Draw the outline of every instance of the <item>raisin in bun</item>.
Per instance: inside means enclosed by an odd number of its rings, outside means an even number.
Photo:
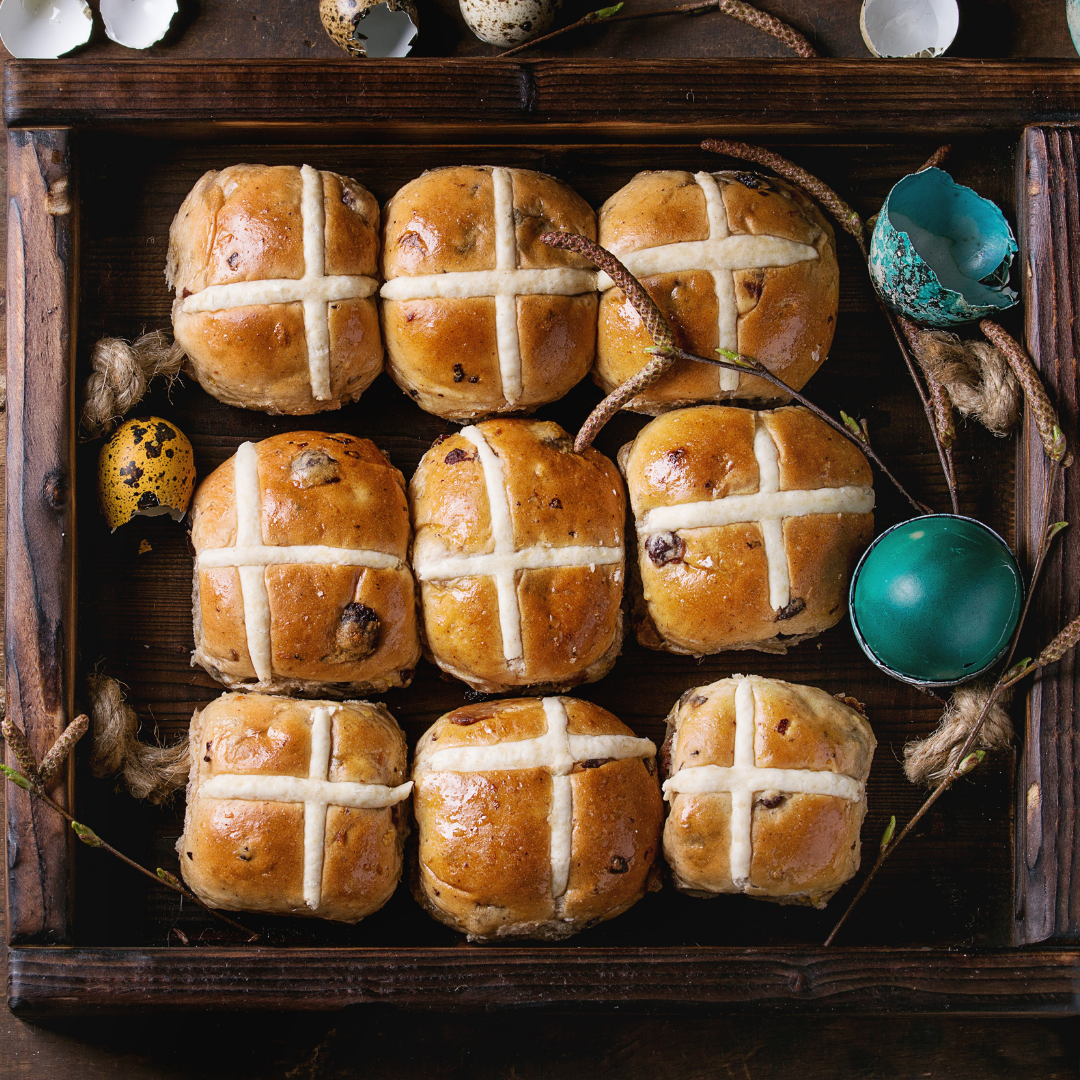
[[[403,733],[384,706],[363,702],[302,701],[265,695],[227,693],[194,713],[190,729],[191,762],[184,830],[176,845],[185,882],[211,908],[311,916],[353,923],[378,910],[392,895],[401,875],[410,783],[406,777],[406,747]]]
[[[640,173],[605,203],[599,215],[599,243],[613,252],[642,283],[675,328],[678,343],[688,351],[711,358],[718,347],[752,356],[796,390],[801,389],[826,358],[833,338],[838,302],[838,274],[833,231],[816,205],[786,181],[749,172],[698,173],[659,171]],[[787,396],[759,377],[699,363],[678,360],[672,369],[634,398],[627,408],[652,414],[692,403],[742,399],[786,402]],[[653,344],[641,320],[618,287],[602,274],[595,379],[607,393],[633,375],[651,359],[644,350]]]
[[[421,590],[424,639],[431,658],[445,671],[487,694],[523,687],[564,689],[601,678],[612,667],[621,647],[625,501],[622,482],[613,463],[594,449],[575,454],[570,437],[555,423],[515,419],[489,420],[440,440],[424,455],[408,489],[415,531],[412,562]]]
[[[609,712],[593,704],[571,698],[549,697],[490,702],[463,707],[440,718],[418,742],[413,772],[420,859],[414,894],[430,915],[477,940],[520,936],[559,939],[625,911],[656,884],[651,873],[658,850],[662,813],[653,742],[638,738]]]
[[[191,538],[195,553],[194,588],[194,661],[228,687],[339,697],[409,685],[419,653],[413,578],[406,562],[410,533],[404,479],[372,442],[343,434],[295,432],[241,445],[235,454],[201,483],[193,500]]]
[[[756,676],[737,676],[687,691],[668,716],[668,732],[661,757],[664,795],[671,805],[664,829],[663,850],[676,887],[699,897],[738,892],[778,902],[824,906],[833,893],[859,869],[860,831],[866,812],[865,786],[877,742],[860,704],[850,697],[833,696],[819,689]]]
[[[376,307],[379,214],[377,201],[355,180],[309,167],[244,165],[206,173],[189,193],[171,224],[166,279],[177,295],[173,307],[174,333],[203,389],[228,404],[272,413],[307,414],[338,408],[358,398],[382,369],[383,353]]]
[[[433,170],[404,186],[384,208],[382,319],[390,375],[426,412],[462,421],[497,413],[529,411],[561,397],[587,374],[594,357],[597,302],[593,266],[578,255],[544,245],[538,238],[547,231],[571,231],[596,239],[595,215],[586,202],[565,184],[541,173],[518,169],[462,166]]]
[[[788,645],[814,636],[838,622],[845,614],[848,583],[856,562],[872,538],[874,494],[869,464],[860,450],[805,409],[796,406],[760,412],[721,406],[701,406],[667,413],[653,420],[620,453],[636,524],[638,553],[633,615],[638,641],[648,647],[698,656],[735,648],[784,653]]]

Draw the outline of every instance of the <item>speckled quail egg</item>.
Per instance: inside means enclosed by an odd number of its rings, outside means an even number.
[[[378,58],[401,57],[407,56],[417,35],[419,23],[416,6],[413,0],[320,0],[320,14],[324,27],[333,41],[352,56]]]
[[[113,531],[136,516],[157,516],[168,514],[178,522],[187,511],[195,484],[194,454],[190,442],[174,425],[158,417],[125,421],[102,447],[98,467],[98,491],[100,506],[108,524]]]
[[[551,26],[561,6],[561,0],[459,0],[460,10],[470,30],[482,41],[504,48],[510,48],[545,33]]]

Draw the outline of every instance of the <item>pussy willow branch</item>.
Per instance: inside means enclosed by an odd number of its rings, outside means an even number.
[[[803,58],[817,58],[819,55],[808,40],[788,24],[741,0],[700,0],[700,2],[685,4],[670,8],[627,13],[620,12],[622,4],[593,11],[573,23],[499,53],[493,58],[501,60],[585,26],[654,18],[678,14],[699,14],[713,9],[737,19],[769,34]]]
[[[764,148],[733,140],[708,139],[702,142],[702,149],[747,161],[769,168],[798,187],[825,206],[845,231],[853,237],[868,268],[869,252],[865,227],[859,214],[825,183],[784,157]],[[888,322],[920,399],[932,436],[949,492],[953,512],[958,514],[958,496],[953,473],[937,427],[933,405],[919,376],[917,366],[910,353],[908,343],[895,315],[874,288],[875,296]],[[948,147],[940,147],[923,168],[942,160],[948,152]]]
[[[22,769],[22,773],[0,761],[0,770],[8,781],[42,802],[68,821],[79,839],[88,846],[103,849],[125,864],[157,883],[162,884],[202,907],[214,917],[247,935],[249,944],[260,937],[241,924],[211,907],[181,884],[175,875],[160,869],[154,873],[133,860],[105,841],[90,828],[75,819],[71,813],[49,796],[44,787],[46,763],[52,766],[51,776],[59,769],[58,761],[66,758],[89,725],[89,718],[82,714],[68,726],[42,761],[42,767],[38,766],[25,733],[7,717],[0,724],[0,730]]]
[[[727,359],[702,357],[677,347],[674,333],[659,308],[642,285],[612,253],[582,235],[566,232],[543,233],[541,240],[547,245],[574,252],[588,259],[607,274],[620,287],[642,320],[655,345],[647,351],[653,354],[653,360],[601,401],[586,420],[575,439],[574,450],[580,454],[590,445],[603,426],[624,405],[668,370],[677,359],[706,363],[745,374],[750,373],[762,378],[799,402],[867,455],[920,514],[930,513],[929,508],[911,496],[872,448],[864,434],[855,434],[777,376],[754,358],[718,349]]]
[[[1012,667],[1014,657],[1047,556],[1061,528],[1050,526],[1049,519],[1053,492],[1062,467],[1060,462],[1053,461],[1044,487],[1042,539],[1025,600],[1004,664],[1004,671],[992,688],[976,721],[957,754],[957,763],[940,781],[900,833],[883,840],[874,866],[823,944],[830,945],[866,892],[883,864],[938,800],[960,777],[972,771],[981,760],[980,753],[972,750],[988,715],[1002,694],[1034,671],[1059,659],[1080,640],[1080,619],[1076,620],[1057,636],[1035,661],[1024,661]]]

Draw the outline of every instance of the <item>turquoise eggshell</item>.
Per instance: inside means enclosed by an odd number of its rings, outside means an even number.
[[[1023,580],[1011,550],[992,530],[972,519],[949,515],[933,515],[907,521],[882,534],[865,555],[853,579],[850,595],[851,619],[864,650],[873,659],[905,679],[923,683],[953,683],[974,676],[993,663],[1006,646],[1017,624],[1024,591]]]
[[[870,244],[870,273],[879,292],[891,307],[915,322],[939,328],[970,322],[1016,305],[1018,294],[1005,286],[1017,244],[1006,219],[998,207],[969,188],[957,183],[941,169],[930,168],[903,178],[893,187],[876,221]]]

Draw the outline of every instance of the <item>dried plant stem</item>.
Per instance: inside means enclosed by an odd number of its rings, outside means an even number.
[[[676,357],[671,351],[675,344],[674,333],[659,308],[642,285],[613,254],[582,235],[568,232],[548,232],[539,239],[549,246],[574,252],[587,259],[607,274],[622,290],[643,322],[657,349],[656,354],[643,368],[604,398],[588,417],[575,438],[574,451],[581,454],[589,447],[606,423],[628,402],[657,380],[674,364]]]
[[[1033,362],[1018,342],[993,320],[981,319],[979,326],[984,335],[1002,354],[1022,387],[1027,405],[1033,417],[1047,456],[1064,467],[1071,466],[1072,459],[1056,413]]]
[[[927,161],[916,170],[918,172],[924,171],[930,168],[939,168],[947,158],[952,149],[951,144],[944,144],[937,148]]]
[[[248,928],[211,907],[181,884],[175,876],[164,870],[152,872],[130,858],[98,836],[93,830],[75,819],[71,813],[48,795],[44,789],[42,775],[24,732],[5,717],[0,726],[6,742],[11,748],[23,772],[0,762],[0,770],[10,782],[26,791],[31,797],[40,800],[69,822],[73,830],[81,841],[91,847],[103,849],[128,866],[154,881],[160,883],[201,906],[217,919],[248,935],[249,943],[259,939]],[[42,761],[50,764],[54,774],[89,726],[89,718],[80,714],[64,731]]]
[[[974,769],[981,759],[982,751],[971,752],[987,717],[1001,695],[1034,671],[1057,660],[1080,641],[1080,618],[1068,625],[1036,659],[1011,666],[1033,597],[1054,538],[1061,529],[1049,527],[1049,511],[1056,482],[1061,470],[1061,462],[1053,461],[1044,491],[1043,514],[1043,538],[1036,560],[1024,605],[1012,638],[1002,674],[992,688],[975,723],[957,754],[957,763],[939,782],[900,833],[883,841],[874,865],[850,903],[824,942],[825,947],[830,945],[866,892],[882,865],[945,792],[961,777]]]
[[[803,58],[816,58],[820,55],[806,38],[786,23],[741,0],[699,0],[699,2],[684,4],[671,8],[646,10],[641,12],[621,12],[622,4],[590,12],[573,23],[499,53],[493,58],[502,59],[544,43],[585,26],[655,18],[679,14],[700,14],[710,10],[716,10],[750,25],[772,36]]]
[[[931,514],[932,510],[909,493],[872,448],[865,434],[857,435],[841,422],[836,420],[802,394],[791,387],[770,371],[759,361],[751,357],[720,350],[722,356],[735,357],[735,360],[713,359],[700,356],[672,347],[669,354],[678,359],[708,363],[731,370],[752,374],[769,382],[793,398],[862,451],[909,502],[919,515]]]
[[[801,189],[822,204],[854,239],[864,260],[868,265],[869,251],[865,227],[858,213],[825,183],[784,157],[764,148],[733,140],[708,139],[702,142],[702,149],[747,161],[769,168]],[[958,497],[953,469],[939,434],[932,403],[918,375],[918,370],[909,350],[908,343],[895,314],[875,290],[875,295],[892,331],[920,399],[948,487],[953,513],[958,513]],[[937,151],[928,164],[944,157],[949,148],[943,147]]]

